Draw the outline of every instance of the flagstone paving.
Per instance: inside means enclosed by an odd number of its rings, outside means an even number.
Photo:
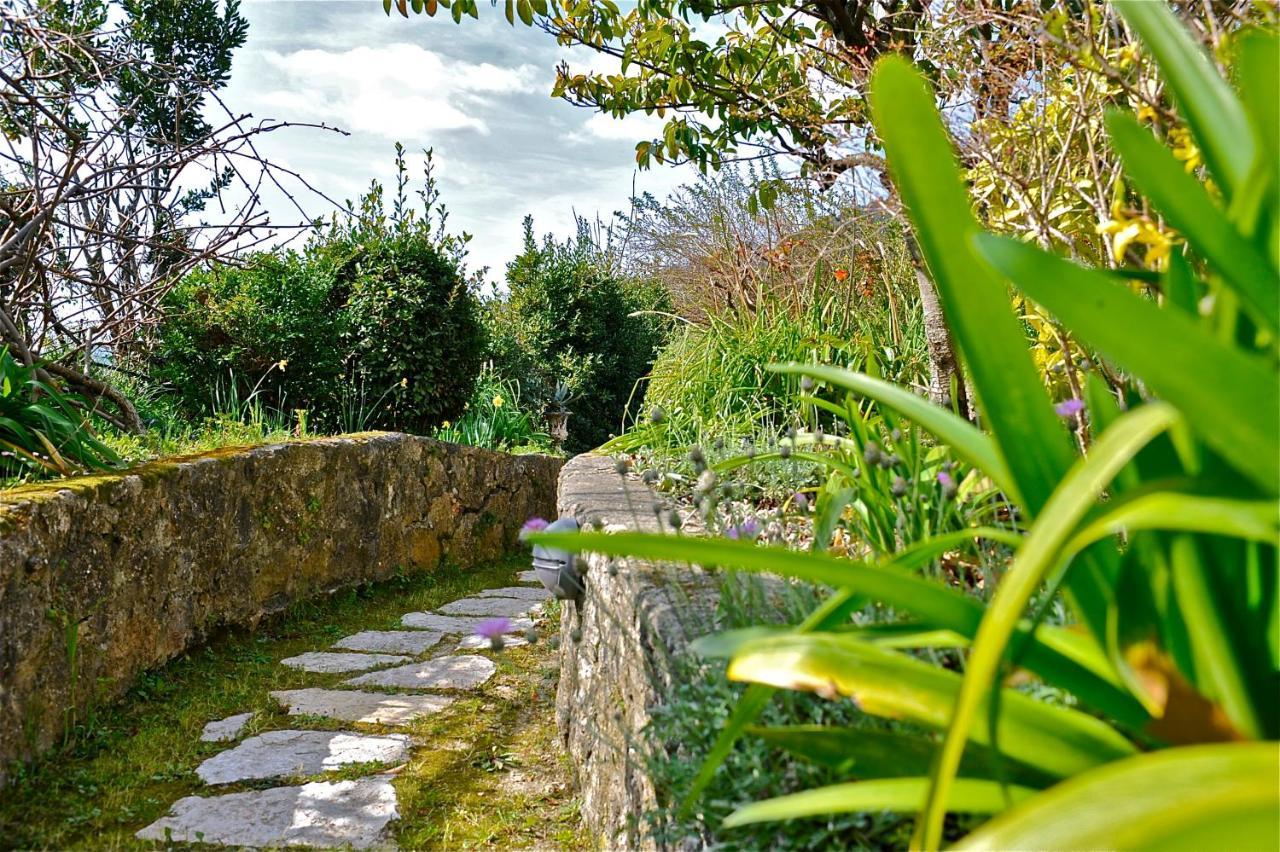
[[[403,631],[365,631],[343,638],[334,644],[333,648],[365,652],[418,655],[435,645],[441,640],[443,634],[438,632],[409,630]]]
[[[548,600],[552,596],[544,588],[514,587],[504,587],[484,590],[477,593],[474,597],[483,598],[496,597],[513,598],[537,602]]]
[[[309,652],[282,660],[280,664],[293,668],[315,673],[339,673],[358,672],[392,664],[408,662],[413,658],[401,655],[330,652]]]
[[[351,764],[374,763],[388,764],[401,761],[408,755],[409,738],[404,734],[370,735],[347,732],[275,730],[247,739],[235,747],[206,760],[197,768],[196,773],[206,784],[222,784],[258,779],[313,775],[338,769]]]
[[[167,815],[136,833],[139,839],[253,847],[308,846],[323,848],[389,848],[388,825],[398,817],[398,804],[388,767],[408,761],[415,745],[440,749],[442,744],[414,743],[406,734],[313,730],[274,730],[256,734],[204,761],[195,771],[205,784],[214,785],[367,770],[367,776],[179,799]],[[490,640],[474,634],[480,624],[499,616],[510,620],[504,648],[529,644],[525,636],[549,595],[539,587],[513,586],[485,590],[472,597],[454,601],[431,613],[411,612],[400,618],[404,630],[366,630],[337,640],[331,650],[306,652],[280,661],[282,665],[318,675],[365,672],[340,684],[274,691],[271,695],[289,715],[395,728],[447,708],[458,695],[486,683],[498,669],[493,660],[475,653],[451,653],[420,660],[447,636],[460,637],[456,651],[490,650]],[[237,740],[254,714],[242,713],[206,724],[201,739],[210,743]],[[520,572],[518,582],[537,583],[534,571]],[[344,688],[365,687],[377,690],[415,690],[411,694]]]
[[[343,682],[347,685],[410,689],[473,689],[488,680],[496,670],[496,665],[486,657],[471,655],[444,657],[369,673]]]
[[[281,787],[211,797],[189,796],[175,803],[170,814],[138,832],[137,837],[146,840],[173,841],[247,847],[271,847],[299,845],[327,848],[367,848],[383,845],[387,824],[398,817],[396,795],[389,776],[380,775],[361,779],[332,782],[314,782],[298,786]]]
[[[202,742],[224,742],[236,739],[254,715],[251,711],[233,715],[221,720],[212,721],[205,725],[200,738]]]
[[[475,616],[467,617],[440,615],[436,613],[426,613],[416,612],[407,614],[401,618],[402,626],[442,632],[447,635],[473,635],[481,623],[491,620],[492,616]],[[516,617],[510,619],[508,632],[513,634],[522,633],[535,625],[529,617]]]
[[[526,601],[508,598],[465,598],[451,603],[439,608],[439,612],[446,615],[501,617],[513,617],[526,616],[537,608],[536,604]]]
[[[429,694],[414,694],[394,695],[350,690],[308,688],[304,689],[275,691],[270,694],[292,715],[314,715],[343,721],[390,726],[404,725],[413,720],[442,710],[455,700],[453,696]]]

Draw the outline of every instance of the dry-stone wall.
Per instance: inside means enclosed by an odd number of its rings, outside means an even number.
[[[586,565],[583,600],[562,610],[561,670],[557,696],[557,721],[580,788],[583,818],[611,849],[652,849],[655,844],[646,830],[646,817],[657,805],[654,788],[646,769],[645,750],[657,746],[644,738],[651,709],[665,702],[675,679],[674,661],[694,638],[708,631],[719,585],[700,572],[686,567],[676,576],[671,569],[640,560],[591,556]],[[634,476],[620,477],[611,458],[588,454],[571,459],[561,471],[558,502],[561,516],[574,517],[583,529],[601,524],[605,530],[659,531],[661,527],[652,507],[656,496]]]
[[[71,720],[82,716],[89,703],[118,697],[141,672],[173,658],[223,625],[249,625],[297,600],[401,571],[429,570],[445,562],[466,566],[492,560],[511,549],[526,518],[552,512],[559,460],[534,456],[516,457],[404,435],[379,433],[216,452],[155,463],[117,474],[84,477],[0,492],[0,786],[12,761],[30,758],[52,744]]]

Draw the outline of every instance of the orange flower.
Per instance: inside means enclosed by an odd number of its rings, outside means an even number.
[[[844,269],[838,268],[834,270],[834,276],[838,282],[843,282],[848,279],[850,273]]]

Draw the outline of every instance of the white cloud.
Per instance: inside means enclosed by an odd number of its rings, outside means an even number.
[[[353,132],[376,134],[391,139],[420,139],[433,131],[471,130],[486,135],[490,128],[483,115],[496,97],[533,92],[538,88],[538,69],[528,65],[506,68],[486,62],[447,61],[440,54],[409,43],[396,43],[376,48],[361,46],[342,51],[315,49],[264,53],[262,59],[282,76],[283,87],[258,95],[260,105],[293,116],[336,123]]]
[[[642,113],[630,114],[619,120],[602,113],[596,113],[584,123],[583,127],[590,134],[599,139],[635,142],[645,139],[650,139],[661,135],[665,120],[655,115],[646,115]]]

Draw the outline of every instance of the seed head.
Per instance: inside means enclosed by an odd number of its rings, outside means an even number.
[[[895,476],[891,486],[891,492],[895,498],[899,498],[904,497],[908,490],[908,485],[906,480],[901,476]]]

